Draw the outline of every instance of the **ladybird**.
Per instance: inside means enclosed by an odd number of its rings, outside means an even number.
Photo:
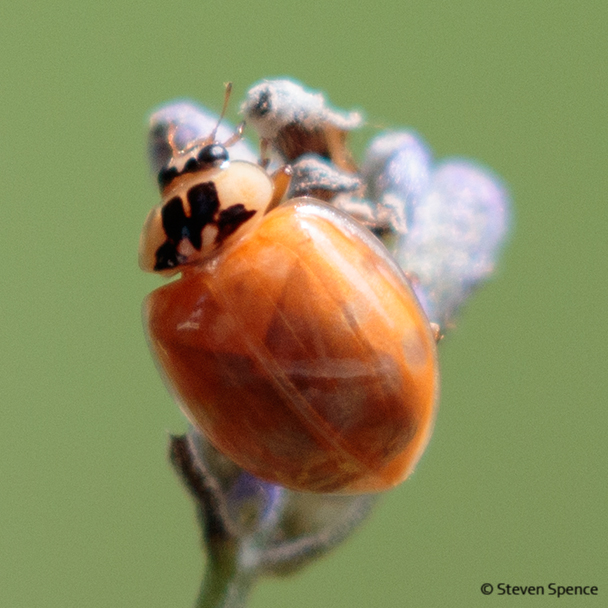
[[[402,270],[373,234],[345,213],[312,198],[295,198],[279,204],[289,184],[283,171],[271,178],[261,166],[229,158],[228,147],[217,142],[214,133],[184,150],[178,150],[159,172],[162,202],[150,212],[140,239],[140,264],[143,270],[179,277],[152,292],[144,301],[143,314],[151,352],[170,391],[174,394],[188,418],[218,450],[258,478],[299,491],[322,493],[357,493],[381,491],[395,486],[409,475],[424,450],[432,430],[438,390],[438,368],[434,333]]]

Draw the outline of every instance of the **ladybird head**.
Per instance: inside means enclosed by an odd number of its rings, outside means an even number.
[[[226,87],[224,105],[219,119],[209,134],[199,134],[190,141],[184,141],[181,134],[185,119],[187,127],[192,120],[191,111],[185,115],[181,104],[172,120],[166,122],[166,117],[162,116],[152,134],[153,162],[162,196],[161,203],[149,213],[140,238],[139,261],[141,268],[146,271],[172,275],[187,267],[206,261],[228,242],[233,240],[256,224],[272,199],[273,185],[265,171],[255,164],[244,161],[230,161],[228,149],[242,138],[242,126],[226,141],[220,144],[216,136],[228,103],[231,87],[230,82]]]
[[[208,143],[203,142],[202,145],[196,146],[189,149],[176,151],[165,165],[159,170],[157,178],[160,190],[163,192],[170,186],[174,180],[184,175],[195,173],[216,167],[220,167],[229,161],[229,155],[226,146],[217,142],[212,141]]]
[[[208,117],[188,104],[177,104],[154,114],[151,118],[150,147],[152,165],[157,177],[160,189],[163,194],[170,189],[174,181],[185,175],[196,173],[224,165],[228,162],[229,156],[227,148],[241,139],[244,123],[239,126],[233,136],[223,143],[218,142],[217,135],[230,99],[232,84],[227,82],[223,107],[219,117],[212,128],[201,130]],[[170,116],[166,115],[169,110]]]

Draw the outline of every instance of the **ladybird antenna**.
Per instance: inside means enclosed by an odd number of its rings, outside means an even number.
[[[223,105],[218,121],[215,127],[211,133],[209,137],[211,143],[216,142],[216,136],[217,132],[226,112],[232,89],[232,82],[226,82],[225,85],[225,93]]]
[[[246,125],[245,121],[242,121],[236,128],[235,132],[229,139],[225,141],[222,145],[227,148],[233,145],[242,139],[244,130]]]

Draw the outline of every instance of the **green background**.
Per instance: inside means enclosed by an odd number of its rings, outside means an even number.
[[[263,581],[254,591],[251,606],[400,607],[554,605],[555,597],[514,598],[481,595],[481,583],[598,585],[600,597],[560,598],[559,606],[606,605],[608,596],[607,365],[606,285],[608,160],[607,2],[520,1],[393,2],[101,2],[96,4],[74,1],[4,3],[0,9],[0,135],[2,295],[0,385],[0,607],[176,607],[192,605],[203,564],[191,505],[166,462],[167,434],[185,429],[185,421],[165,391],[149,357],[140,322],[140,301],[161,281],[138,271],[137,242],[145,214],[159,200],[144,157],[146,112],[165,100],[186,95],[218,110],[226,80],[235,82],[231,119],[246,89],[259,78],[289,75],[326,92],[338,107],[364,109],[372,126],[411,126],[424,136],[438,156],[459,155],[480,159],[505,178],[515,202],[515,227],[495,279],[470,300],[455,329],[441,345],[442,398],[434,437],[414,476],[382,500],[372,518],[348,543],[292,579]],[[354,141],[358,152],[375,130],[370,127]]]

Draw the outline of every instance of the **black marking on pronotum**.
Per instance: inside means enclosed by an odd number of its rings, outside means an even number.
[[[218,143],[214,143],[202,147],[198,154],[188,159],[181,171],[174,166],[165,166],[161,168],[158,174],[158,180],[159,186],[162,190],[177,177],[184,174],[193,173],[213,167],[218,166],[229,160],[229,154],[225,147]]]
[[[186,259],[176,250],[183,239],[188,239],[194,248],[200,251],[202,245],[201,241],[203,228],[214,221],[214,217],[219,209],[219,200],[216,188],[213,182],[206,182],[196,185],[189,189],[187,195],[191,211],[190,216],[186,216],[182,199],[178,196],[171,199],[162,207],[161,214],[163,229],[167,237],[167,241],[156,250],[156,259],[155,270],[161,270],[175,267],[180,264],[185,263]]]
[[[178,252],[178,246],[183,239],[188,239],[194,249],[200,251],[202,247],[202,234],[204,227],[215,224],[219,230],[214,241],[217,245],[233,233],[245,222],[255,215],[256,210],[247,210],[243,204],[236,204],[218,213],[220,206],[218,194],[214,182],[210,181],[192,186],[186,194],[190,208],[190,217],[185,214],[183,200],[178,196],[174,197],[164,204],[161,211],[162,224],[167,240],[156,250],[156,263],[153,270],[159,271],[176,267],[187,262],[187,258]]]
[[[187,230],[188,220],[184,211],[182,199],[177,196],[168,201],[162,208],[161,213],[163,228],[169,242],[176,244],[180,242],[182,238],[189,236]]]
[[[189,232],[188,237],[194,248],[200,251],[202,244],[202,231],[205,226],[213,222],[213,218],[218,211],[220,204],[216,188],[214,182],[206,182],[192,187],[188,191],[187,196],[191,209],[191,214],[188,225]]]
[[[156,263],[153,270],[158,271],[174,268],[186,262],[186,257],[178,253],[175,244],[167,241],[156,250]]]
[[[254,210],[247,210],[243,204],[236,204],[220,212],[217,223],[218,231],[215,239],[215,243],[220,243],[226,238],[236,231],[241,225],[252,217],[257,212]]]
[[[154,270],[158,271],[173,268],[185,262],[184,257],[178,253],[177,247],[182,238],[188,238],[188,219],[185,214],[181,198],[176,196],[168,201],[161,209],[161,214],[163,229],[168,239],[157,250],[155,255],[156,259]]]

